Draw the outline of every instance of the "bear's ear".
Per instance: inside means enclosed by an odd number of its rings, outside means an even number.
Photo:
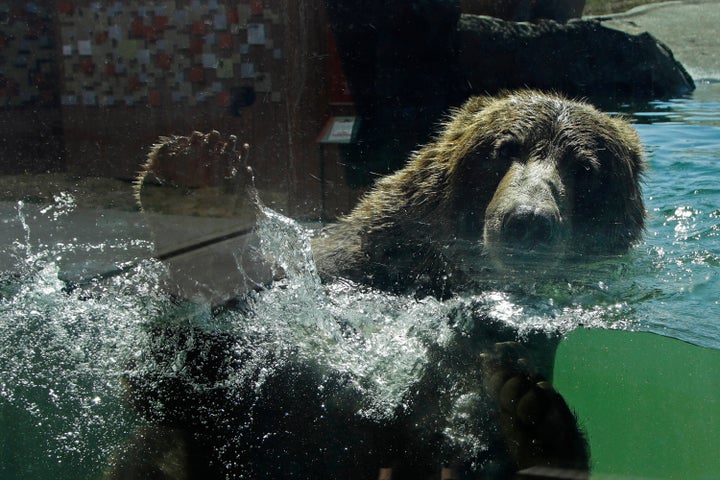
[[[464,112],[469,114],[473,114],[483,110],[489,105],[497,102],[497,98],[489,96],[475,96],[468,99],[458,111]]]
[[[612,117],[612,120],[619,133],[616,137],[624,140],[622,147],[627,150],[628,165],[632,174],[630,178],[641,179],[647,167],[645,156],[645,150],[638,133],[636,129],[632,127],[627,118],[622,115]]]
[[[467,141],[475,142],[468,137],[473,137],[477,134],[487,133],[485,128],[479,128],[478,113],[497,101],[494,97],[484,96],[476,96],[468,99],[462,106],[451,109],[443,124],[443,128],[439,130],[435,139],[436,142],[448,142],[453,145],[464,138],[465,147],[469,146]]]

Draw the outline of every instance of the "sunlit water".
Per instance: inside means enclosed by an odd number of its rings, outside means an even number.
[[[223,379],[223,388],[240,392],[261,391],[264,378],[288,356],[311,359],[319,368],[345,375],[366,401],[360,414],[379,419],[391,415],[427,362],[428,349],[451,339],[452,333],[481,314],[509,325],[518,337],[539,331],[564,334],[579,326],[655,332],[707,347],[720,348],[719,264],[720,254],[720,85],[702,84],[692,98],[646,105],[632,117],[648,150],[649,166],[645,190],[650,215],[646,239],[632,253],[588,267],[569,269],[560,281],[522,285],[499,282],[479,294],[443,301],[382,293],[343,282],[323,286],[316,276],[306,234],[297,225],[268,211],[261,232],[267,254],[276,257],[289,276],[281,286],[254,295],[243,308],[214,311],[207,305],[171,302],[158,288],[164,266],[148,259],[152,247],[137,220],[107,211],[90,218],[103,228],[69,229],[79,214],[70,194],[59,195],[52,205],[15,204],[6,206],[2,223],[18,232],[14,240],[2,246],[3,272],[0,276],[0,408],[3,436],[0,442],[0,477],[5,478],[82,478],[97,475],[123,437],[141,421],[123,401],[121,379],[128,369],[167,369],[167,375],[182,375],[182,345],[174,361],[155,365],[149,356],[156,327],[180,322],[213,332],[229,332],[244,356]],[[113,271],[117,274],[74,290],[66,279],[87,278],[100,271]],[[464,439],[471,448],[483,450],[483,438]]]

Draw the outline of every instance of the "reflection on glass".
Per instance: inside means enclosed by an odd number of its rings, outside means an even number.
[[[653,478],[703,478],[717,470],[717,396],[718,304],[718,71],[711,44],[690,44],[679,25],[703,25],[715,18],[716,3],[653,6],[594,23],[579,15],[603,15],[644,2],[525,1],[271,2],[254,1],[58,2],[51,5],[15,0],[0,4],[0,200],[2,247],[0,274],[0,478],[508,478],[522,469],[521,478],[631,476]],[[671,48],[681,65],[650,37],[630,37],[612,28],[635,34],[648,30]],[[503,89],[513,90],[493,99],[467,100]],[[554,92],[589,99],[581,104],[554,96]]]

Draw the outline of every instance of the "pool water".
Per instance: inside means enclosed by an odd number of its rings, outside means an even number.
[[[640,328],[712,348],[720,348],[720,284],[718,280],[720,261],[720,153],[720,83],[701,83],[692,98],[654,103],[648,111],[635,113],[636,126],[649,153],[650,166],[645,191],[649,215],[647,241],[639,248],[645,268],[637,269],[637,285],[645,297],[634,303],[638,311],[637,322]]]
[[[579,391],[593,380],[592,361],[603,362],[602,351],[594,357],[582,332],[616,332],[625,335],[659,334],[687,346],[683,358],[703,358],[709,375],[719,367],[720,321],[720,83],[706,82],[687,98],[618,108],[630,116],[647,148],[650,166],[644,187],[649,215],[646,238],[632,253],[584,268],[568,269],[562,280],[545,284],[513,285],[500,280],[481,293],[442,302],[368,290],[343,282],[321,286],[314,270],[305,232],[297,225],[267,210],[261,233],[267,254],[279,258],[289,275],[283,287],[261,292],[249,299],[250,308],[214,310],[206,304],[173,302],[159,288],[164,265],[148,259],[152,246],[137,215],[105,211],[80,211],[69,194],[59,195],[52,205],[1,204],[3,226],[13,236],[2,245],[3,272],[0,276],[0,464],[1,479],[96,478],[125,436],[143,420],[123,402],[121,380],[130,364],[166,370],[167,375],[182,375],[183,344],[177,343],[177,357],[159,366],[149,356],[154,328],[181,322],[212,332],[231,332],[246,355],[242,364],[228,367],[222,386],[232,392],[246,392],[251,378],[258,393],[262,390],[262,370],[269,372],[291,352],[352,380],[352,387],[368,399],[360,413],[372,419],[390,416],[429,360],[429,349],[452,338],[448,317],[479,310],[511,328],[520,339],[535,332],[558,333],[568,338],[558,352],[558,381],[565,386],[570,404],[596,412]],[[77,289],[68,288],[67,278],[88,277],[105,270],[119,273]],[[718,389],[699,392],[682,392],[700,406],[716,406]],[[646,368],[669,372],[678,360],[659,351]],[[485,439],[459,431],[453,432],[462,447],[483,451]],[[641,392],[662,405],[664,392],[647,383]],[[622,466],[600,462],[606,473],[628,473]],[[600,449],[614,433],[596,430]],[[629,394],[620,397],[628,406],[639,398]],[[604,384],[599,390],[611,391],[615,385]],[[704,411],[698,407],[693,422]],[[653,470],[649,476],[665,476]]]

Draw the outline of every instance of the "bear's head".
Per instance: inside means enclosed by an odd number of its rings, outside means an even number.
[[[641,237],[644,227],[645,209],[641,191],[641,179],[644,168],[643,151],[638,135],[626,121],[603,113],[588,104],[534,91],[523,91],[499,97],[479,97],[468,100],[450,119],[434,144],[427,147],[448,172],[449,189],[455,193],[449,208],[456,212],[456,235],[482,241],[484,250],[496,266],[530,265],[536,260],[545,265],[570,257],[593,257],[624,252]]]
[[[462,285],[466,273],[483,272],[489,264],[506,272],[552,273],[554,266],[567,259],[588,259],[623,253],[643,235],[645,212],[641,191],[641,180],[644,167],[643,152],[637,133],[625,120],[607,115],[588,104],[537,91],[527,90],[494,97],[473,97],[452,113],[435,138],[412,155],[406,167],[380,180],[349,215],[330,228],[314,249],[320,270],[388,288],[439,282],[442,292],[451,277]]]

